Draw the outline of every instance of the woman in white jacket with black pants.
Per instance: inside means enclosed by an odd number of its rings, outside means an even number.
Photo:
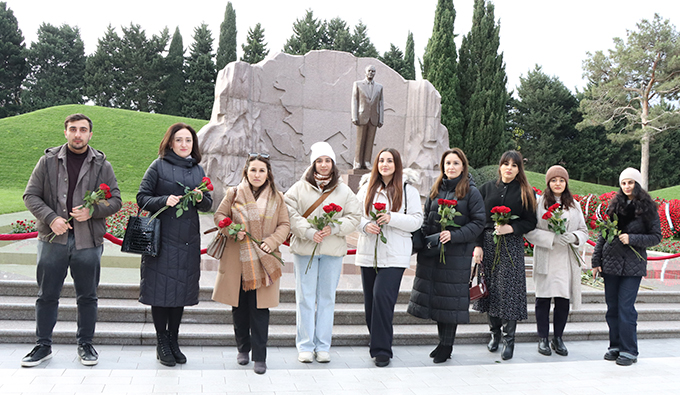
[[[375,358],[375,365],[379,367],[388,366],[392,354],[393,326],[392,322],[401,280],[405,269],[409,267],[412,248],[411,233],[421,227],[423,216],[418,190],[404,179],[402,161],[398,151],[388,147],[379,153],[374,161],[368,182],[359,189],[357,197],[362,206],[362,213],[356,259],[356,265],[361,267],[366,320],[370,335],[370,355]],[[370,213],[375,212],[374,203],[382,203],[386,205],[386,212],[377,215],[377,220],[373,220]],[[387,243],[380,241],[379,236],[381,229]]]
[[[326,363],[331,359],[329,351],[331,344],[336,290],[342,269],[342,261],[347,252],[346,236],[357,230],[360,219],[360,204],[352,190],[341,180],[335,161],[335,154],[331,146],[325,142],[317,142],[311,146],[310,160],[311,164],[301,179],[292,186],[285,194],[285,201],[288,207],[292,234],[290,247],[293,254],[296,283],[296,346],[298,350],[298,361],[310,364],[316,356],[317,362]],[[307,219],[322,216],[324,212],[323,207],[332,203],[338,205],[343,209],[333,217],[342,223],[327,226],[320,230],[312,226]],[[307,267],[315,247],[314,256],[308,271]]]

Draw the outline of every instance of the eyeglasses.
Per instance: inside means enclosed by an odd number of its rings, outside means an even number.
[[[265,159],[269,159],[270,155],[269,154],[259,153],[249,153],[249,157],[250,159],[254,159],[259,157]]]

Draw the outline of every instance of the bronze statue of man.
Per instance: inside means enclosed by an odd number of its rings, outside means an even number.
[[[352,111],[352,123],[357,126],[357,132],[355,156],[353,165],[354,169],[370,169],[371,165],[372,153],[376,129],[383,125],[383,112],[384,108],[383,99],[383,89],[382,85],[374,82],[376,70],[375,66],[370,65],[365,68],[366,79],[353,83],[351,113]]]

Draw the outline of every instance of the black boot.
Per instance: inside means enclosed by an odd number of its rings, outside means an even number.
[[[433,358],[433,362],[436,363],[442,363],[446,361],[451,358],[451,357],[453,346],[448,346],[440,345],[438,348],[437,352]]]
[[[553,349],[559,355],[563,356],[567,356],[568,355],[568,351],[562,339],[562,337],[554,337],[552,341],[551,340],[551,345]]]
[[[170,341],[167,332],[157,333],[157,358],[160,362],[162,364],[166,366],[176,366],[176,361],[172,353],[170,346]]]
[[[168,331],[169,344],[171,351],[176,363],[180,364],[184,364],[188,361],[186,357],[181,351],[178,344],[178,333],[173,333]]]
[[[491,333],[491,339],[487,347],[490,352],[494,352],[497,351],[499,344],[501,340],[501,333],[502,319],[500,318],[488,315],[489,326]]]
[[[512,359],[514,351],[515,337],[516,328],[517,320],[503,320],[503,330],[504,334],[503,339],[503,347],[501,356],[503,360],[507,360]]]
[[[439,350],[441,346],[442,348],[441,344],[438,344],[435,349],[433,349],[429,355],[430,358],[434,358],[437,354],[437,353]]]
[[[552,353],[550,347],[550,345],[547,338],[540,338],[538,344],[538,352],[543,355],[550,356]]]

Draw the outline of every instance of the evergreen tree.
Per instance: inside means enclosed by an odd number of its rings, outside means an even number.
[[[423,58],[422,71],[423,78],[431,82],[441,95],[441,123],[448,128],[450,147],[462,146],[462,139],[461,132],[463,124],[461,107],[458,98],[459,85],[456,60],[456,46],[454,40],[454,30],[455,12],[452,0],[438,0],[435,15],[433,33],[428,41]]]
[[[219,42],[216,57],[216,64],[217,70],[221,70],[223,68],[229,63],[237,60],[237,40],[236,15],[231,2],[228,2],[226,7],[224,20],[220,26],[220,31]]]
[[[352,37],[352,45],[353,49],[352,53],[357,57],[372,57],[377,58],[379,54],[375,47],[370,40],[367,34],[367,27],[360,20],[355,27]]]
[[[181,115],[182,113],[180,98],[183,93],[185,81],[184,70],[184,55],[185,51],[183,45],[183,40],[178,26],[173,35],[167,55],[165,58],[166,76],[163,85],[163,113],[171,115]]]
[[[95,53],[87,58],[84,80],[85,80],[85,94],[95,105],[114,108],[118,106],[118,94],[122,88],[122,71],[121,64],[118,54],[121,45],[120,38],[113,27],[109,25],[103,38],[98,39],[98,45]]]
[[[264,59],[269,54],[269,50],[265,48],[268,44],[264,42],[264,29],[261,28],[261,24],[257,23],[254,30],[253,29],[249,29],[246,41],[247,44],[242,44],[242,48],[244,53],[241,60],[252,64],[257,63]]]
[[[18,26],[18,22],[12,10],[8,8],[5,2],[0,2],[0,118],[16,115],[21,112],[21,104],[20,100],[21,88],[22,83],[28,72],[28,66],[26,60],[26,51],[23,34]]]
[[[351,52],[353,43],[349,28],[346,22],[337,16],[325,24],[325,41],[323,45],[323,49],[327,49],[340,51]]]
[[[312,10],[307,10],[304,19],[297,19],[293,26],[293,34],[284,45],[283,52],[295,55],[303,55],[312,50],[322,49],[323,44],[325,41],[325,32],[324,23],[315,18]]]
[[[194,29],[193,43],[185,65],[186,87],[181,99],[182,107],[182,116],[200,119],[210,119],[213,105],[216,73],[212,52],[213,48],[213,40],[211,32],[208,28],[207,24],[203,23],[198,27]]]
[[[402,52],[394,44],[390,44],[390,51],[385,52],[383,56],[379,56],[378,59],[397,72],[405,79],[407,79],[405,75],[406,68],[406,64]]]
[[[43,23],[39,28],[37,33],[38,39],[29,47],[27,59],[31,70],[25,81],[25,89],[22,94],[22,102],[28,112],[52,106],[67,104],[84,104],[84,91],[83,87],[86,59],[84,51],[84,45],[77,27],[73,28],[68,25],[63,25],[59,28],[52,25]]]
[[[406,45],[404,54],[405,68],[404,74],[401,75],[408,80],[416,80],[415,66],[414,43],[413,33],[409,31]]]
[[[580,114],[578,110],[578,101],[565,85],[556,77],[551,77],[545,74],[538,65],[534,70],[529,71],[527,77],[520,76],[520,85],[516,88],[520,100],[514,101],[515,109],[512,113],[512,125],[524,131],[521,141],[521,150],[526,160],[526,169],[543,173],[551,166],[557,164],[563,164],[567,169],[572,168],[572,161],[579,155],[572,155],[569,149],[576,145],[582,148],[577,141],[575,125],[580,121]]]
[[[472,26],[469,34],[463,37],[459,53],[458,73],[459,79],[459,99],[463,117],[459,146],[465,151],[471,166],[478,167],[496,163],[506,147],[504,142],[510,136],[504,136],[506,125],[506,104],[509,99],[506,88],[507,80],[502,54],[498,53],[500,38],[500,25],[495,22],[494,13],[494,5],[490,3],[485,4],[485,0],[475,0]]]

